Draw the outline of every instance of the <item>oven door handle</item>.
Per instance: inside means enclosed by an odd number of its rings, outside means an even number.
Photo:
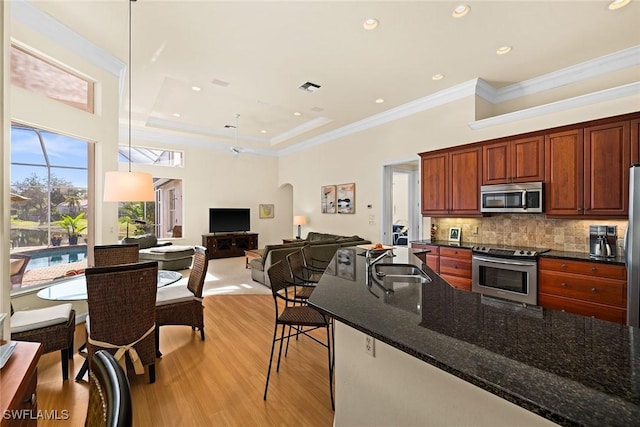
[[[479,256],[473,256],[473,260],[497,264],[508,265],[524,266],[528,267],[537,265],[536,264],[535,262],[528,262],[524,261],[524,262],[519,261],[507,260],[503,261],[498,259],[492,258],[487,258]]]

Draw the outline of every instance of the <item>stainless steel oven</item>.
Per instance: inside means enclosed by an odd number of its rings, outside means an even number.
[[[538,254],[547,250],[536,250],[528,248],[485,246],[474,246],[472,250],[472,291],[487,295],[532,305],[537,305],[537,258]]]

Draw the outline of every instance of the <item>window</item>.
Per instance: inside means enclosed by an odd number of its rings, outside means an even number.
[[[131,163],[177,167],[183,167],[183,152],[177,151],[137,147],[131,147],[130,150],[128,145],[119,145],[119,162],[124,163],[129,163],[129,157],[131,157]]]
[[[88,222],[87,217],[89,200],[88,187],[88,158],[92,155],[93,145],[85,141],[43,130],[13,123],[11,130],[11,216],[10,237],[11,253],[21,252],[33,254],[27,266],[27,271],[80,261],[86,258],[86,249],[75,245],[86,242]],[[60,271],[48,275],[41,272],[24,275],[21,283],[13,287],[24,287],[49,281],[75,267],[60,265]],[[62,248],[54,254],[45,255],[32,253],[34,249],[64,245],[69,249]],[[67,226],[72,220],[77,233]]]
[[[94,112],[94,83],[60,67],[44,60],[12,44],[11,49],[11,83],[29,91],[41,94],[49,98],[59,101],[76,108],[92,113]]]
[[[129,236],[150,233],[154,234],[159,238],[181,237],[183,221],[182,206],[182,179],[154,178],[155,202],[122,202],[119,206],[119,238]],[[177,226],[180,232],[175,232]]]

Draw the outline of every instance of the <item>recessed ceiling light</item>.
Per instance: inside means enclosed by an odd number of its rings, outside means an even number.
[[[296,112],[293,113],[294,116],[301,116],[301,113],[296,111]]]
[[[608,5],[608,9],[611,10],[615,10],[624,7],[630,3],[630,0],[614,0]]]
[[[453,18],[459,18],[465,16],[470,11],[470,7],[467,5],[461,4],[456,7],[452,13]]]
[[[171,114],[175,117],[179,117],[177,118],[181,117],[181,114],[177,113],[176,113]]]
[[[265,130],[261,130],[260,133],[265,134],[268,132]]]
[[[496,54],[501,55],[503,55],[508,53],[513,49],[509,46],[503,46],[497,49]]]
[[[444,75],[442,74],[436,74],[432,76],[432,80],[436,81],[439,80],[443,79],[444,77]]]
[[[380,104],[385,102],[385,100],[381,98],[379,98],[375,100],[375,103]]]
[[[201,87],[197,86],[192,86],[191,88],[192,90],[197,92],[201,91]]]
[[[368,18],[370,19],[366,19],[363,23],[363,28],[366,30],[371,30],[375,29],[379,25],[379,21],[378,20],[373,18]]]

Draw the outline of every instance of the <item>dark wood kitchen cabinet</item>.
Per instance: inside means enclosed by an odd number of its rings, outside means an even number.
[[[487,143],[483,145],[482,185],[496,184],[544,181],[544,135],[534,135],[518,139]]]
[[[422,214],[426,216],[448,216],[453,215],[464,217],[481,216],[479,195],[482,166],[482,151],[480,145],[473,145],[459,148],[421,154]]]
[[[595,217],[626,217],[628,210],[628,168],[632,160],[632,148],[630,132],[631,121],[626,121],[608,123],[548,133],[545,139],[545,210],[548,216],[555,217],[561,216],[576,217],[586,216]]]
[[[620,323],[626,323],[626,271],[624,266],[604,263],[547,258],[539,259],[538,284],[539,289],[538,304],[543,307],[554,309]]]
[[[439,253],[440,247],[436,245],[432,245],[423,243],[419,243],[413,242],[411,247],[416,248],[425,249],[430,251],[425,257],[426,263],[434,272],[438,273],[440,272],[439,267]]]
[[[447,247],[441,247],[439,261],[439,275],[451,285],[462,290],[471,291],[472,277],[472,254],[471,250],[467,249]]]

